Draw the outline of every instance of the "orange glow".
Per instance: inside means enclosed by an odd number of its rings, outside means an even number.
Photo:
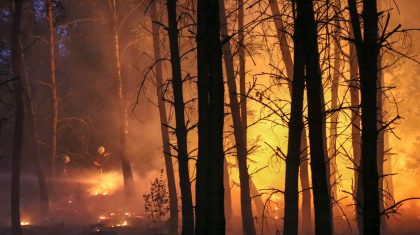
[[[27,226],[31,225],[31,222],[28,220],[23,220],[20,222],[21,226]]]
[[[90,195],[97,196],[105,196],[112,195],[114,192],[122,187],[122,182],[121,175],[120,175],[116,173],[102,173],[104,174],[99,174],[96,176],[92,176],[92,177],[89,181],[91,185],[88,190],[90,194]]]

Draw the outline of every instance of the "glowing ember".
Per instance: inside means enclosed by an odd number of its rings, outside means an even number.
[[[143,222],[144,221],[144,217],[130,212],[127,212],[123,213],[110,213],[107,215],[103,215],[103,214],[98,217],[98,222],[102,225],[106,227],[114,227],[112,228],[120,227],[133,226],[137,226]]]
[[[23,220],[20,222],[21,226],[29,226],[31,223],[30,222],[26,220]]]

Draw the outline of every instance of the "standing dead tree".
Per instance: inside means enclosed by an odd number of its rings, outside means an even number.
[[[177,141],[177,147],[179,170],[180,187],[182,204],[182,235],[190,235],[194,234],[194,215],[190,180],[189,173],[187,139],[187,130],[185,120],[185,108],[183,93],[183,87],[180,56],[178,41],[178,33],[179,35],[176,9],[177,9],[176,0],[167,0],[168,26],[171,59],[172,77],[172,83],[174,100],[175,118],[176,125],[175,130]]]
[[[380,47],[378,36],[378,25],[377,0],[362,0],[363,6],[362,16],[363,20],[363,34],[362,27],[357,9],[357,4],[355,0],[348,0],[352,27],[353,29],[359,67],[361,94],[361,110],[362,114],[361,119],[362,125],[361,166],[363,198],[362,202],[363,214],[363,234],[380,234],[380,216],[379,193],[379,182],[377,158],[377,143],[378,139],[377,116],[378,64],[378,58]]]
[[[156,84],[158,101],[157,101],[159,112],[161,124],[161,131],[164,157],[168,186],[170,214],[170,234],[176,234],[178,229],[178,201],[175,180],[172,158],[171,152],[169,132],[168,127],[168,120],[167,113],[164,101],[164,90],[162,68],[162,64],[159,60],[161,59],[161,53],[159,31],[159,25],[157,24],[158,20],[156,6],[156,0],[151,4],[150,11],[150,15],[152,23],[152,30],[154,55],[155,61],[159,61],[155,65]]]
[[[197,20],[197,49],[198,79],[197,83],[198,91],[198,151],[197,166],[196,189],[196,205],[195,209],[196,221],[195,231],[197,235],[212,234],[225,234],[223,170],[224,157],[223,138],[224,102],[224,91],[222,65],[222,53],[220,37],[219,10],[219,4],[218,0],[198,1]]]
[[[241,116],[240,104],[237,97],[238,94],[236,84],[233,56],[230,46],[230,42],[228,39],[227,21],[225,13],[225,9],[224,0],[219,0],[220,14],[220,27],[223,45],[222,48],[224,58],[230,102],[229,102],[233,123],[233,131],[236,145],[238,166],[239,171],[240,187],[241,209],[243,233],[247,235],[255,235],[256,233],[255,226],[253,220],[250,192],[250,179],[248,171],[247,158],[247,150],[246,141],[244,133],[244,127],[242,123]]]
[[[326,235],[333,233],[333,227],[329,183],[326,166],[327,153],[326,142],[325,111],[325,105],[319,54],[318,48],[317,27],[314,14],[313,1],[301,0],[297,0],[297,14],[301,14],[303,23],[304,45],[305,68],[306,72],[305,77],[308,101],[308,117],[312,178],[314,202],[315,214],[315,233]]]
[[[302,127],[301,143],[300,170],[300,178],[302,191],[302,214],[301,218],[302,222],[302,232],[305,234],[310,233],[311,229],[312,214],[311,203],[311,193],[308,189],[310,188],[308,168],[308,153],[307,136],[306,129]],[[292,60],[292,56],[290,51],[290,47],[286,37],[285,28],[282,20],[277,0],[272,0],[274,1],[270,1],[270,8],[273,16],[273,20],[275,25],[284,64],[285,64],[286,72],[288,78],[289,92],[292,97],[292,82],[294,79],[294,65]]]
[[[293,38],[294,44],[294,59],[293,72],[290,70],[291,75],[293,73],[292,89],[291,93],[292,97],[291,110],[289,125],[288,150],[286,160],[285,199],[284,220],[284,234],[298,234],[298,176],[300,161],[300,155],[303,125],[303,100],[305,84],[304,85],[305,75],[305,59],[304,61],[305,46],[304,35],[305,37],[303,12],[300,5],[298,5],[297,14],[294,25],[295,31]],[[283,56],[291,54],[284,53]]]

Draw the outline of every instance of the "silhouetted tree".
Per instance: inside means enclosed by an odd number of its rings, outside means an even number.
[[[361,176],[360,172],[361,168],[361,124],[359,108],[360,108],[360,86],[358,72],[357,52],[355,47],[354,42],[350,42],[349,65],[350,63],[350,79],[349,84],[350,88],[351,116],[351,122],[352,130],[351,128],[352,146],[353,152],[354,174],[354,179],[353,192],[356,198],[355,203],[356,217],[359,233],[361,233],[362,229],[362,210],[361,206],[363,191],[362,192]],[[349,38],[354,38],[353,29],[351,26]]]
[[[298,175],[300,162],[301,138],[303,127],[302,114],[303,116],[303,103],[305,72],[305,63],[304,56],[305,51],[304,25],[305,23],[303,15],[302,4],[301,2],[297,4],[297,15],[294,24],[295,30],[293,38],[294,44],[294,57],[293,74],[291,98],[291,111],[289,125],[288,150],[286,160],[285,198],[284,221],[284,234],[298,234]],[[287,53],[283,53],[283,57],[288,55]]]
[[[177,1],[175,0],[167,0],[168,25],[171,58],[172,78],[172,83],[174,99],[175,117],[176,125],[175,132],[177,140],[177,148],[179,168],[179,173],[182,207],[182,234],[187,235],[194,234],[194,216],[191,189],[189,174],[187,140],[187,130],[185,122],[183,90],[181,66],[178,42],[178,35],[179,33],[177,23],[176,5]]]
[[[223,146],[224,93],[222,66],[222,54],[220,38],[219,11],[219,5],[218,0],[209,0],[207,1],[198,1],[197,20],[197,52],[198,56],[197,60],[198,68],[198,108],[199,112],[198,131],[198,152],[197,167],[196,190],[196,234],[225,234],[224,199],[223,174],[224,151]]]
[[[380,233],[379,177],[378,175],[377,152],[378,131],[377,126],[377,111],[378,69],[378,58],[380,47],[378,37],[378,23],[377,0],[363,0],[363,9],[362,13],[363,25],[363,34],[362,27],[357,9],[357,5],[355,0],[348,0],[349,7],[355,42],[359,67],[361,94],[361,118],[362,126],[361,167],[363,195],[362,207],[363,209],[363,234],[375,235]]]
[[[238,95],[235,76],[233,56],[228,38],[227,23],[225,12],[224,1],[220,0],[219,2],[220,12],[220,26],[223,45],[222,48],[224,58],[226,73],[229,95],[229,105],[231,112],[233,123],[233,131],[235,140],[239,173],[240,187],[241,209],[243,233],[247,235],[254,235],[256,234],[252,211],[250,192],[250,179],[248,171],[247,156],[247,150],[246,141],[244,133],[244,126],[242,125],[240,105],[237,96]]]
[[[166,173],[167,177],[169,198],[170,214],[170,235],[177,234],[178,226],[178,200],[177,196],[174,172],[171,152],[170,141],[168,126],[167,113],[164,101],[164,88],[162,71],[161,54],[159,31],[159,26],[157,23],[158,19],[156,9],[156,1],[153,1],[150,8],[150,15],[152,23],[152,29],[154,56],[155,61],[157,61],[155,65],[156,85],[157,91],[157,102],[159,111],[161,126],[161,131]]]
[[[301,140],[300,171],[300,178],[302,191],[302,214],[301,218],[302,232],[305,234],[310,233],[312,225],[312,220],[311,195],[309,179],[308,159],[308,155],[307,136],[305,127],[303,125]],[[283,61],[285,65],[289,88],[290,95],[292,96],[292,82],[294,78],[293,70],[294,66],[291,53],[289,44],[286,37],[285,28],[282,21],[278,4],[276,0],[272,0],[270,3],[270,7],[272,14],[274,18],[273,20],[276,28],[277,36],[279,43]]]
[[[317,35],[317,25],[315,21],[313,5],[313,1],[301,0],[297,0],[297,12],[303,17],[304,39],[304,53],[306,73],[306,81],[308,105],[308,119],[310,147],[312,179],[314,201],[315,215],[315,234],[329,235],[333,233],[333,229],[329,183],[329,178],[327,174],[326,165],[327,154],[326,141],[325,112],[325,106],[319,55]]]

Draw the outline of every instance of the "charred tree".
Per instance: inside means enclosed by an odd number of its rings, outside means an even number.
[[[176,126],[175,130],[177,141],[177,146],[179,169],[179,173],[182,207],[182,234],[185,235],[194,234],[194,214],[192,201],[191,186],[189,175],[187,142],[187,130],[185,122],[182,76],[178,40],[177,16],[176,11],[176,0],[167,0],[168,25],[171,58],[172,78],[172,83],[174,99],[175,116]],[[222,166],[222,173],[223,171],[223,164]]]
[[[164,159],[168,185],[169,199],[170,209],[170,231],[169,231],[171,235],[177,234],[178,226],[178,202],[175,179],[172,158],[169,133],[168,126],[167,114],[165,105],[164,101],[164,97],[162,69],[162,65],[160,61],[155,64],[156,83],[158,102],[157,100],[161,124],[161,130],[163,149]],[[154,1],[151,6],[150,10],[150,14],[152,23],[153,45],[155,62],[156,61],[160,60],[161,54],[160,50],[161,50],[160,46],[159,25],[156,23],[158,20],[156,9],[156,2]]]
[[[377,113],[378,105],[377,101],[378,79],[378,59],[380,47],[378,37],[378,23],[377,0],[363,0],[363,10],[362,14],[363,22],[363,34],[355,0],[348,0],[351,19],[355,38],[355,42],[359,67],[361,92],[361,110],[362,114],[361,118],[362,126],[361,167],[363,198],[363,234],[375,235],[380,233],[380,215],[379,182],[377,158],[377,144],[378,140],[377,117]]]
[[[219,12],[219,5],[218,0],[209,0],[207,1],[198,1],[197,22],[197,37],[198,91],[199,120],[198,123],[198,152],[197,167],[196,190],[196,206],[195,210],[196,218],[196,226],[195,230],[197,235],[208,234],[225,234],[224,198],[223,175],[223,164],[224,160],[223,139],[224,99],[224,90],[222,66],[222,54],[220,37]]]
[[[11,58],[13,78],[13,84],[15,103],[15,117],[12,156],[12,166],[11,189],[11,235],[21,235],[22,231],[20,221],[20,188],[21,166],[21,161],[23,137],[24,114],[23,85],[20,75],[21,71],[21,54],[19,44],[22,10],[23,0],[16,0],[14,3],[14,7],[12,28],[11,35]]]
[[[284,234],[298,234],[298,203],[299,199],[298,190],[298,176],[300,161],[301,140],[303,127],[303,123],[302,119],[303,113],[304,80],[305,73],[304,68],[304,25],[303,12],[298,4],[297,15],[295,22],[295,32],[293,38],[295,47],[294,56],[293,76],[291,98],[291,110],[289,126],[288,149],[286,163],[285,196],[284,223]]]
[[[51,163],[52,177],[54,178],[56,173],[55,170],[56,157],[57,145],[57,136],[58,114],[58,102],[57,91],[56,74],[55,51],[55,31],[53,9],[53,0],[45,0],[45,6],[47,10],[48,21],[49,29],[49,45],[50,79],[50,86],[51,108],[50,133],[50,157]]]
[[[223,0],[219,0],[220,10],[220,27],[223,45],[222,48],[224,58],[226,73],[229,95],[229,105],[231,112],[233,123],[233,131],[236,145],[238,166],[239,171],[240,189],[241,209],[243,233],[246,235],[255,235],[256,233],[255,226],[253,220],[252,206],[251,201],[249,183],[250,185],[250,179],[248,171],[247,158],[247,151],[246,142],[241,119],[241,115],[240,104],[237,97],[238,94],[236,84],[235,77],[233,56],[231,50],[228,38],[227,23],[225,12],[224,2]]]
[[[302,194],[302,203],[301,207],[302,212],[301,221],[302,230],[303,234],[307,234],[311,232],[312,227],[311,202],[311,193],[309,189],[310,188],[308,168],[308,155],[307,136],[305,127],[303,125],[301,140],[300,172],[300,177],[301,187],[303,191]],[[274,19],[273,19],[276,29],[284,64],[285,64],[286,72],[289,82],[289,92],[292,97],[292,82],[294,78],[294,65],[292,60],[292,56],[290,51],[290,47],[285,34],[285,29],[282,21],[278,4],[276,0],[272,0],[270,3],[270,8],[272,12]]]
[[[119,145],[118,154],[121,160],[124,183],[125,196],[130,197],[134,196],[134,184],[132,171],[130,162],[127,156],[127,139],[126,141],[128,130],[128,116],[126,94],[122,74],[122,70],[120,54],[120,42],[119,33],[121,28],[119,24],[118,9],[117,11],[118,5],[117,0],[112,0],[110,5],[112,13],[112,40],[114,53],[116,88],[116,99],[118,104],[119,124],[118,128],[119,130]]]
[[[324,235],[333,234],[333,229],[331,205],[329,185],[329,178],[327,174],[326,163],[327,156],[326,139],[325,114],[325,106],[319,55],[317,36],[317,27],[314,16],[313,1],[299,0],[297,3],[297,11],[303,18],[304,43],[305,47],[304,54],[306,70],[306,83],[308,102],[308,119],[310,144],[311,162],[312,178],[314,202],[315,214],[315,233]]]

